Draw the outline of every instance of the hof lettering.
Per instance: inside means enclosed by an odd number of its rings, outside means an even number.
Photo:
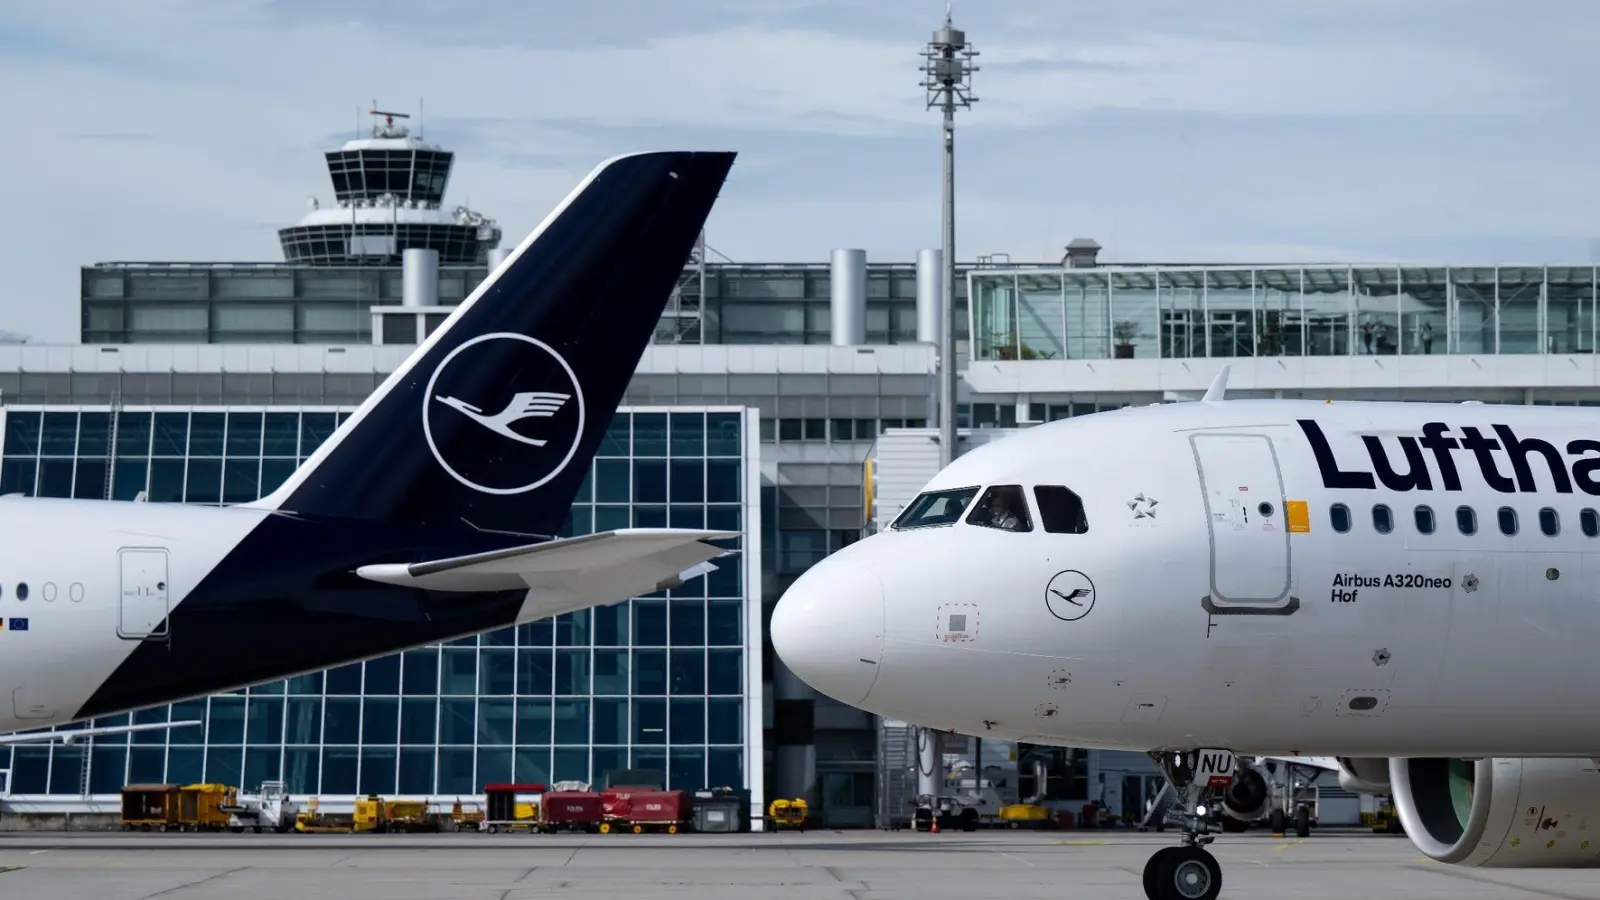
[[[1341,573],[1334,575],[1330,602],[1354,603],[1361,588],[1448,590],[1453,587],[1453,578],[1406,572],[1377,575],[1368,575]]]

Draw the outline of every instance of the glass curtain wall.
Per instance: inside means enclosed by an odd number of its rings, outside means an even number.
[[[1595,266],[1473,267],[1344,266],[1312,267],[1101,268],[1090,270],[984,270],[969,273],[975,360],[1199,358],[1376,355],[1593,353],[1596,343],[1595,309],[1600,299],[1600,279]]]
[[[200,719],[202,725],[100,738],[82,745],[0,747],[0,767],[10,767],[12,794],[114,794],[126,783],[226,783],[253,790],[264,780],[283,778],[295,794],[465,795],[479,793],[487,782],[603,781],[609,771],[630,767],[662,770],[671,789],[743,785],[746,756],[745,571],[738,553],[717,562],[718,571],[675,590],[322,672],[128,715],[96,719],[94,726]],[[109,408],[11,407],[6,409],[0,491],[38,496],[135,499],[206,504],[245,502],[271,491],[330,434],[349,410],[322,408],[123,408],[112,431]],[[623,410],[615,417],[563,532],[569,535],[626,527],[685,527],[743,531],[745,449],[742,412]]]

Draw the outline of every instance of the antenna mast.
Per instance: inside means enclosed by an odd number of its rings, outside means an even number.
[[[971,92],[971,75],[979,68],[971,62],[979,54],[968,44],[964,32],[953,27],[951,15],[952,1],[948,0],[945,20],[923,52],[925,63],[920,69],[925,75],[923,85],[927,92],[927,107],[941,109],[943,121],[942,235],[942,259],[943,275],[939,363],[940,377],[940,450],[941,468],[950,464],[955,455],[956,433],[956,391],[954,300],[955,284],[954,159],[954,116],[957,108],[969,108],[977,99]]]

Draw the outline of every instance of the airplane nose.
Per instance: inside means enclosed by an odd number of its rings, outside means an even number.
[[[813,566],[784,593],[774,610],[770,625],[771,640],[778,656],[791,671],[813,689],[851,706],[864,702],[877,678],[882,654],[885,614],[884,587],[878,576],[861,561],[832,556]]]

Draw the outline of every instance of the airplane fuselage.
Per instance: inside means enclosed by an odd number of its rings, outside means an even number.
[[[29,729],[242,687],[566,611],[560,599],[529,590],[447,594],[379,583],[355,575],[360,565],[499,548],[519,543],[513,536],[447,533],[368,522],[308,519],[251,508],[11,497],[0,502],[0,732]]]
[[[1590,756],[1600,747],[1600,681],[1600,536],[1600,417],[1579,409],[1450,405],[1228,401],[1127,410],[1045,425],[976,449],[939,474],[924,490],[979,488],[957,523],[886,531],[844,549],[804,576],[788,619],[781,603],[772,628],[781,657],[817,688],[873,712],[961,733],[1108,749],[1228,747],[1240,753],[1363,756]],[[966,519],[988,486],[1019,484],[1028,499],[1032,530],[1018,533],[972,524]],[[1088,528],[1082,533],[1046,532],[1034,486],[1062,485],[1081,497]],[[811,635],[833,645],[831,670],[806,649]],[[872,609],[881,583],[883,619],[877,635],[858,610]]]

